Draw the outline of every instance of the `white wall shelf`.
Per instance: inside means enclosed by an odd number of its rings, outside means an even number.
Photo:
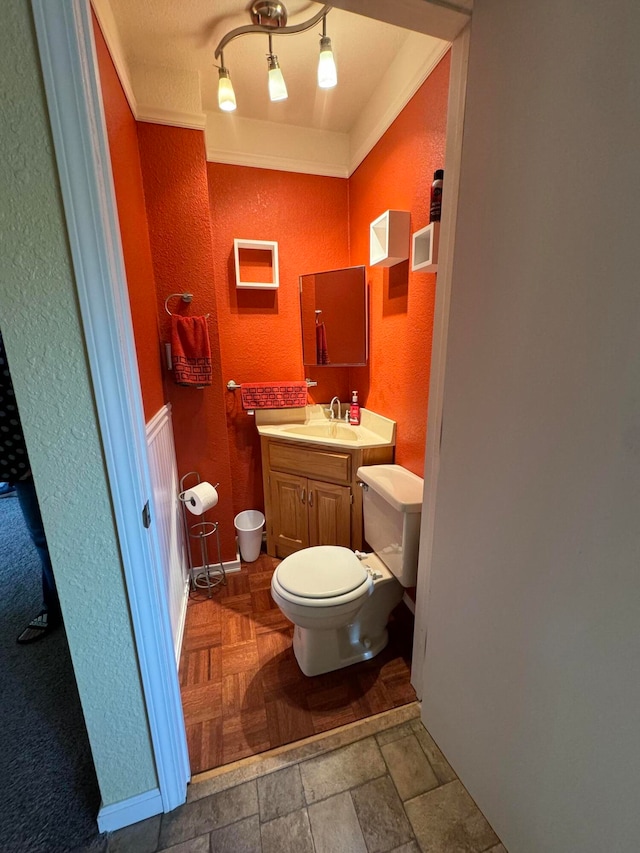
[[[410,246],[410,215],[409,211],[387,210],[370,224],[370,266],[390,267],[408,259]]]
[[[438,253],[440,222],[433,222],[412,234],[412,263],[411,267],[412,271],[431,272],[437,272]]]
[[[236,283],[236,288],[253,289],[277,289],[279,285],[278,243],[270,241],[236,239],[234,241],[234,252]]]

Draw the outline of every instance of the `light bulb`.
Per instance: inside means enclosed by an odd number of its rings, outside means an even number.
[[[218,100],[219,108],[224,111],[234,111],[237,105],[234,91],[227,68],[221,67],[219,69]]]
[[[322,35],[320,46],[320,51],[318,67],[318,87],[325,89],[332,88],[337,85],[337,71],[331,45],[331,38]]]
[[[269,96],[271,101],[280,101],[288,98],[288,94],[285,82],[280,68],[278,63],[277,56],[270,54],[268,57],[268,82]]]

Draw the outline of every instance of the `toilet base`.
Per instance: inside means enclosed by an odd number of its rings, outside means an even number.
[[[388,644],[388,634],[386,627],[376,638],[360,637],[360,624],[355,624],[331,630],[308,629],[295,625],[293,640],[293,650],[300,669],[306,676],[314,676],[346,667],[372,658],[382,651]]]

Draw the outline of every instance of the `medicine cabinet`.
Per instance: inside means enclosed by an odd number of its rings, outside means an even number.
[[[304,366],[363,366],[367,364],[368,350],[368,321],[366,276],[364,266],[353,267],[310,274],[299,276],[300,290],[303,360]]]

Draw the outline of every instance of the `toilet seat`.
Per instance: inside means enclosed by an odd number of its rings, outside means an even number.
[[[314,607],[336,606],[350,602],[370,593],[373,583],[371,576],[352,551],[341,546],[314,546],[294,553],[288,557],[276,568],[272,580],[272,584],[277,593],[289,602]]]

